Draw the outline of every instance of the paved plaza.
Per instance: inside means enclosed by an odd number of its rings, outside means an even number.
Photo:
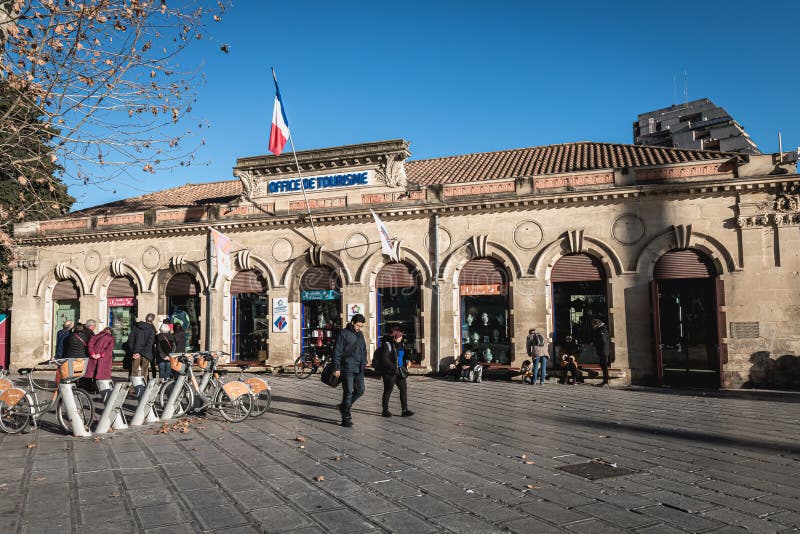
[[[316,376],[302,382],[292,376],[270,377],[274,398],[272,410],[261,418],[234,425],[212,416],[159,432],[159,424],[84,440],[64,436],[51,424],[31,434],[0,437],[0,530],[4,532],[325,532],[571,532],[575,533],[784,532],[800,527],[800,399],[795,393],[698,392],[549,385],[540,388],[506,380],[471,384],[411,376],[409,394],[414,417],[380,418],[381,382],[368,378],[366,395],[354,406],[354,428],[339,427],[336,404],[341,391],[324,386]],[[395,392],[392,409],[400,414]]]

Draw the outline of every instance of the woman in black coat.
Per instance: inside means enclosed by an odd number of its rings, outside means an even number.
[[[402,346],[403,332],[398,328],[394,328],[389,335],[384,338],[373,366],[378,374],[382,376],[384,386],[382,402],[382,417],[392,417],[388,407],[390,396],[396,384],[400,392],[401,410],[401,416],[408,417],[415,413],[408,409],[407,398],[407,369],[408,361],[405,357],[405,352]]]

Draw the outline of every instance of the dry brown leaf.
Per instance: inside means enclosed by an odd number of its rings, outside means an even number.
[[[29,449],[36,448],[37,445],[34,443],[30,443],[25,446]]]
[[[34,481],[41,481],[46,480],[46,477],[37,477],[32,480]]]
[[[302,445],[301,445],[297,448],[302,449],[306,448]]]
[[[334,456],[334,461],[341,461],[342,457],[340,456],[336,456],[335,458]]]
[[[314,477],[314,480],[320,482],[325,480],[323,475],[318,475]]]
[[[301,442],[305,442],[306,440],[305,438],[301,436],[297,436],[295,439],[295,441]]]
[[[526,460],[525,462],[524,460],[524,464],[530,465],[535,463],[534,462],[530,460]]]
[[[523,460],[527,458],[527,455],[523,454],[519,457],[522,459],[523,459]]]
[[[529,484],[525,486],[527,487],[525,488],[532,489],[536,489],[537,487],[535,485]]]
[[[109,495],[112,497],[120,497],[121,494],[118,492],[113,492]]]

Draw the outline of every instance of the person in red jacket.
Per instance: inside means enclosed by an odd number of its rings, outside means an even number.
[[[95,380],[99,391],[105,399],[110,392],[112,387],[111,378],[113,355],[114,339],[111,328],[106,327],[98,334],[93,336],[89,339],[88,346],[89,362],[84,376]]]

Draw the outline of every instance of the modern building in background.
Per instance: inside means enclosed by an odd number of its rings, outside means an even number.
[[[797,274],[800,270],[800,175],[779,156],[584,142],[411,161],[407,141],[395,140],[298,152],[302,183],[292,154],[240,158],[232,168],[237,179],[175,188],[84,210],[59,219],[15,224],[17,262],[13,275],[12,367],[29,366],[53,354],[55,334],[65,319],[93,320],[114,330],[118,353],[134,318],[151,312],[183,323],[188,347],[228,351],[233,359],[290,367],[299,355],[328,355],[337,332],[356,311],[367,316],[365,335],[372,351],[389,328],[402,326],[414,366],[421,371],[444,371],[464,349],[471,348],[487,367],[515,371],[527,357],[524,343],[529,329],[536,326],[558,347],[569,334],[582,341],[581,366],[598,368],[590,327],[593,318],[608,323],[617,382],[672,385],[800,387]],[[209,258],[209,226],[231,237],[232,268],[218,272]],[[393,259],[383,254],[371,210],[378,214],[395,237]]]
[[[638,145],[658,146],[700,150],[713,150],[757,155],[761,153],[742,126],[733,119],[723,108],[716,105],[708,99],[701,99],[641,114],[633,125],[634,143]]]

